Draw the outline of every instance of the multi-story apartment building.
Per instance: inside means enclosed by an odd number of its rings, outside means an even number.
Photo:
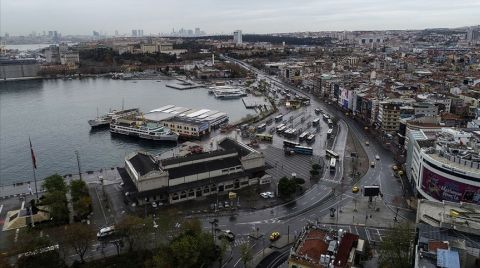
[[[378,116],[377,125],[380,130],[385,133],[392,133],[398,131],[400,123],[399,123],[401,108],[402,104],[397,102],[383,101],[379,103]]]
[[[461,131],[450,128],[433,128],[429,129],[422,129],[409,131],[408,136],[406,171],[408,177],[416,193],[420,196],[430,200],[461,202],[480,204],[480,136],[475,132],[471,132]]]

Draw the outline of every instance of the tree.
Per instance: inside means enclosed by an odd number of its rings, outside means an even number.
[[[81,262],[84,263],[84,257],[87,251],[93,243],[95,237],[95,233],[91,226],[89,225],[79,223],[75,223],[68,226],[65,231],[65,241],[67,246],[71,247],[80,258]]]
[[[85,196],[89,196],[88,188],[84,180],[72,180],[70,183],[70,190],[73,202],[78,200],[82,197]]]
[[[67,205],[67,200],[64,192],[58,191],[54,191],[52,192],[47,192],[44,196],[43,203],[49,207],[49,212],[50,216],[55,224],[63,224],[69,221],[69,211]]]
[[[247,264],[249,264],[253,258],[253,256],[250,250],[250,247],[248,243],[245,243],[241,245],[240,248],[241,259],[245,268],[247,267]]]
[[[58,175],[57,173],[46,178],[45,179],[42,185],[43,185],[43,189],[44,187],[47,192],[53,192],[57,191],[66,192],[67,190],[67,186],[62,176]]]
[[[117,229],[120,235],[124,237],[129,246],[129,252],[132,252],[137,244],[143,242],[144,245],[147,235],[151,231],[152,226],[151,222],[141,218],[135,216],[127,215],[121,220],[117,226]]]
[[[220,245],[218,249],[218,255],[219,267],[222,267],[224,258],[227,251],[229,242],[228,243],[227,239],[221,239],[221,241]]]
[[[61,268],[66,267],[65,263],[60,257],[58,250],[55,248],[51,248],[51,250],[48,250],[39,254],[35,254],[23,255],[17,259],[16,267],[23,268]],[[55,245],[55,243],[45,236],[41,236],[36,230],[30,229],[32,230],[23,230],[19,233],[17,242],[15,246],[15,251],[20,254],[31,252],[42,249],[47,249]]]
[[[282,177],[279,182],[278,186],[278,190],[281,197],[286,198],[290,198],[295,192],[296,194],[297,184],[294,180],[291,180],[286,177]]]
[[[408,267],[411,265],[410,258],[412,243],[414,237],[413,230],[409,224],[397,224],[394,228],[390,229],[387,233],[380,245],[379,254],[379,261],[380,267],[397,268]]]

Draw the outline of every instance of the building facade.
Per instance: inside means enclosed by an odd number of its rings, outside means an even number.
[[[409,133],[406,168],[408,177],[416,193],[420,196],[429,200],[473,203],[479,205],[480,203],[480,170],[479,137],[474,133],[456,130],[448,128],[441,129],[432,129],[428,130],[424,129],[416,130]]]
[[[129,154],[125,159],[125,167],[121,177],[125,185],[127,201],[140,205],[144,205],[153,202],[159,202],[172,204],[216,194],[224,194],[241,189],[250,185],[258,183],[260,177],[264,176],[265,160],[263,154],[241,143],[229,138],[225,138],[218,143],[218,149],[214,151],[165,159],[157,159],[151,155],[142,152]]]

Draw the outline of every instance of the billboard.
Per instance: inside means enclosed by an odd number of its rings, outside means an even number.
[[[428,169],[424,165],[422,177],[422,182],[421,189],[427,194],[436,199],[440,201],[445,200],[455,202],[466,202],[475,204],[480,205],[480,187],[473,186],[449,179],[432,171]]]

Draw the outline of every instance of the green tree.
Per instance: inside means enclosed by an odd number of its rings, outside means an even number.
[[[290,179],[286,177],[282,177],[279,182],[278,186],[278,190],[281,198],[290,198],[295,192],[296,194],[297,184],[294,180],[292,180]]]
[[[95,232],[90,225],[79,223],[75,223],[68,226],[65,230],[65,239],[66,245],[73,249],[78,256],[83,264],[85,262],[84,257],[87,251],[93,243],[95,238]]]
[[[85,196],[89,196],[88,188],[84,180],[72,180],[70,183],[70,190],[73,202],[74,201],[76,201]]]
[[[383,239],[380,245],[379,254],[379,261],[380,267],[397,268],[407,267],[411,266],[411,261],[410,255],[413,243],[414,235],[412,227],[408,224],[397,224],[396,226],[388,231]]]
[[[241,259],[245,268],[247,268],[247,266],[251,261],[253,258],[253,256],[251,252],[250,247],[248,243],[245,243],[241,245],[240,248]]]
[[[221,239],[220,245],[218,249],[218,255],[219,267],[222,267],[224,258],[225,258],[225,255],[228,249],[229,243],[230,242],[226,240],[228,239]]]
[[[50,216],[55,224],[63,224],[69,221],[69,211],[67,205],[67,200],[64,192],[60,191],[54,191],[52,192],[47,192],[44,196],[43,203],[49,207],[48,211],[49,211]]]
[[[46,178],[45,179],[42,185],[43,185],[43,189],[44,187],[47,192],[53,192],[57,191],[66,192],[67,190],[67,186],[62,176],[58,175],[57,173]]]

